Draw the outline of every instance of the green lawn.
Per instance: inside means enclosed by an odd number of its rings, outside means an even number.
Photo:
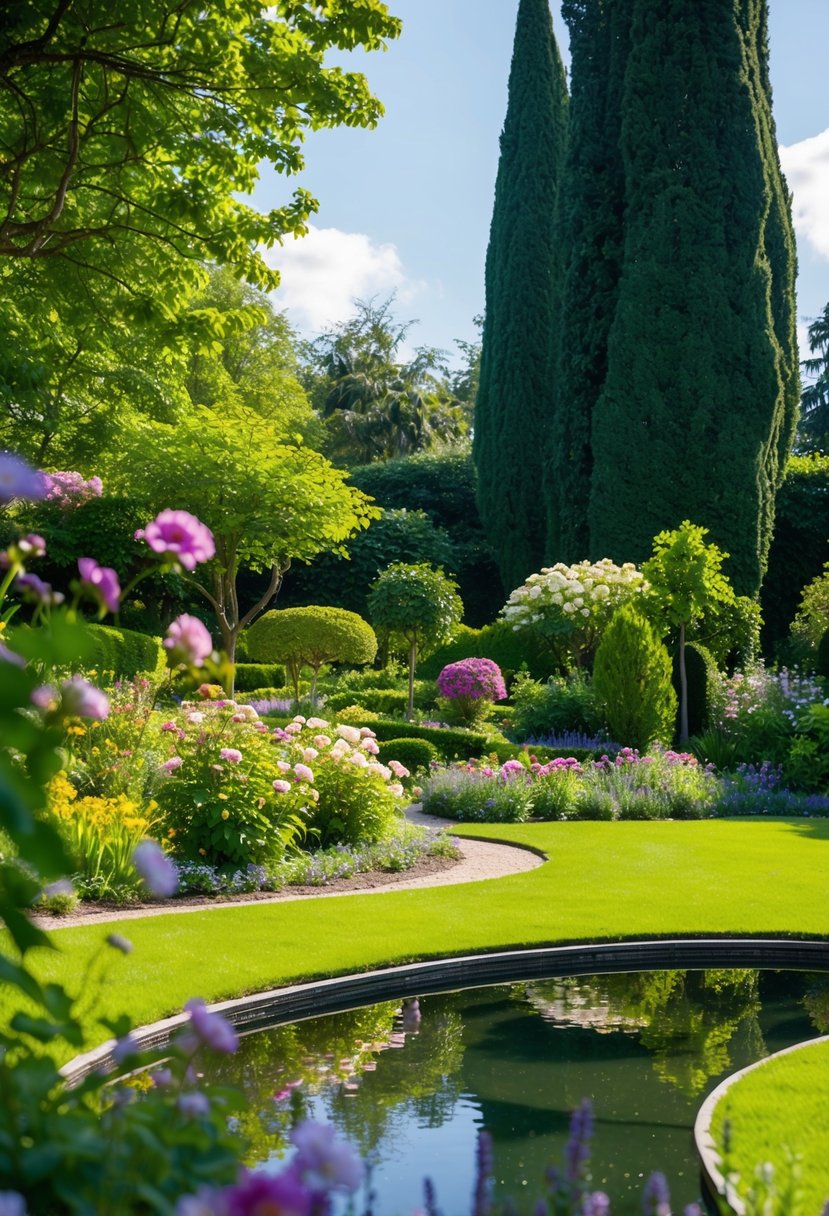
[[[697,822],[560,823],[459,828],[462,833],[527,844],[546,852],[550,861],[529,873],[474,884],[212,910],[54,931],[58,952],[38,951],[33,960],[40,974],[76,990],[87,961],[107,933],[116,930],[133,940],[135,951],[128,958],[107,950],[109,972],[95,1002],[98,1013],[129,1011],[138,1025],[177,1011],[191,995],[217,1000],[294,981],[421,959],[486,950],[627,937],[716,934],[825,935],[829,932],[826,879],[829,868],[829,821],[714,820]]]
[[[791,1178],[790,1150],[796,1150],[799,1162],[801,1196],[798,1211],[817,1216],[829,1196],[829,1042],[812,1044],[769,1061],[737,1081],[715,1108],[712,1130],[715,1140],[721,1144],[723,1120],[728,1117],[732,1130],[731,1168],[739,1172],[741,1195],[752,1183],[757,1163],[773,1163],[778,1184],[782,1188]]]

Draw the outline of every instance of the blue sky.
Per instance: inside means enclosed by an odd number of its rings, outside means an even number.
[[[321,203],[309,236],[268,254],[284,277],[275,298],[301,333],[310,334],[349,315],[353,298],[383,297],[396,290],[398,318],[419,320],[411,333],[412,343],[452,348],[453,338],[474,339],[473,316],[482,310],[484,265],[518,0],[389,0],[390,10],[403,19],[403,35],[384,52],[351,56],[349,61],[365,73],[387,112],[375,131],[343,129],[313,133],[306,142],[306,170],[290,182],[267,170],[253,198],[261,208],[280,204],[296,183],[310,190]],[[793,196],[799,255],[798,310],[803,357],[807,323],[829,302],[829,92],[826,81],[826,48],[829,44],[829,0],[770,0],[770,46],[774,110],[783,164]],[[566,62],[567,33],[557,0],[552,0],[553,24]]]

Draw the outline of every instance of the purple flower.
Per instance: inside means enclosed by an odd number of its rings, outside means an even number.
[[[178,887],[178,878],[175,865],[156,842],[146,839],[140,843],[133,852],[132,859],[133,865],[146,886],[153,895],[164,898],[174,895]]]
[[[25,668],[25,661],[21,656],[10,650],[0,642],[0,661],[14,665],[20,668]]]
[[[19,551],[22,556],[28,558],[45,556],[46,550],[46,543],[43,537],[37,534],[29,533],[17,540],[15,546]]]
[[[445,666],[440,673],[437,680],[438,688],[442,696],[448,699],[466,698],[474,700],[485,699],[491,701],[498,701],[506,698],[507,692],[500,669],[493,660],[482,658],[467,658]]]
[[[0,453],[0,506],[18,498],[33,500],[43,499],[46,494],[46,487],[43,475],[30,467],[24,460],[12,453],[5,451]]]
[[[243,760],[242,752],[237,749],[231,748],[222,748],[220,751],[220,759],[224,760],[230,763],[239,763]]]
[[[215,544],[212,532],[194,516],[186,511],[169,509],[162,512],[143,529],[139,529],[135,534],[135,539],[144,540],[154,552],[169,555],[186,570],[193,571],[196,565],[213,557],[215,553]]]
[[[162,771],[168,772],[172,772],[182,766],[184,760],[179,756],[175,755],[160,765]]]
[[[168,628],[163,644],[168,653],[168,658],[172,664],[180,663],[200,666],[212,652],[213,646],[212,639],[208,630],[201,620],[188,614],[182,614],[172,622]]]
[[[23,594],[26,599],[40,603],[53,605],[62,603],[64,599],[63,593],[53,591],[52,587],[33,573],[19,574],[15,581],[15,588]]]
[[[224,1197],[224,1193],[208,1187],[201,1187],[196,1194],[180,1198],[176,1204],[175,1216],[228,1216],[228,1210]]]
[[[46,499],[64,509],[74,507],[94,497],[100,497],[102,493],[102,481],[96,476],[86,481],[78,471],[60,471],[49,474],[43,474],[46,490]]]
[[[294,1129],[290,1137],[297,1151],[293,1166],[305,1182],[315,1190],[325,1192],[337,1189],[355,1191],[363,1180],[363,1164],[346,1143],[338,1139],[334,1128],[329,1125],[306,1119]]]
[[[27,1210],[25,1199],[20,1193],[12,1191],[2,1191],[0,1194],[0,1216],[26,1216]]]
[[[141,1049],[140,1044],[135,1040],[131,1034],[127,1034],[116,1039],[115,1043],[112,1049],[112,1055],[113,1059],[117,1064],[121,1064],[131,1057],[140,1053]]]
[[[234,1028],[222,1015],[208,1010],[203,1000],[195,998],[186,1003],[185,1008],[190,1014],[192,1029],[200,1042],[205,1044],[214,1050],[226,1054],[232,1054],[238,1048],[238,1037]]]
[[[610,1202],[606,1193],[602,1192],[593,1192],[585,1195],[583,1202],[583,1216],[609,1216],[610,1210]]]
[[[664,1174],[660,1172],[653,1172],[648,1179],[643,1190],[643,1208],[644,1216],[670,1216],[670,1196],[667,1181]]]
[[[83,557],[78,559],[78,567],[81,579],[81,589],[92,591],[93,595],[105,609],[113,613],[118,611],[120,600],[121,590],[117,573],[113,568],[99,566],[92,558]]]
[[[272,1213],[276,1216],[310,1216],[315,1207],[313,1194],[297,1175],[290,1170],[286,1170],[275,1176],[258,1173],[243,1171],[237,1184],[222,1193],[221,1198],[225,1206],[214,1210],[230,1216],[263,1216],[267,1213]]]
[[[61,684],[61,707],[65,715],[87,718],[95,720],[105,720],[109,715],[110,708],[107,696],[99,689],[77,675]]]
[[[206,1095],[197,1091],[187,1093],[181,1094],[177,1101],[177,1109],[187,1117],[206,1117],[210,1111],[210,1104]]]

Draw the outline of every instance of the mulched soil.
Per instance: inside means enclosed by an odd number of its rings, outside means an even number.
[[[333,880],[323,885],[292,885],[275,892],[250,892],[238,894],[180,896],[164,902],[165,911],[239,903],[272,902],[300,896],[316,896],[392,887],[402,882],[425,878],[453,868],[459,864],[459,859],[423,857],[406,871],[369,871],[346,878]],[[120,913],[132,913],[144,910],[159,911],[159,900],[151,900],[117,904],[102,902],[83,902],[67,915],[39,915],[33,918],[41,927],[67,927],[95,922],[97,918],[111,919]]]

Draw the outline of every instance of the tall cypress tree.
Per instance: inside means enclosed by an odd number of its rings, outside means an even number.
[[[606,375],[592,415],[592,469],[589,514],[591,556],[642,560],[655,533],[688,518],[709,528],[715,541],[732,555],[727,570],[739,593],[756,593],[763,573],[773,520],[774,498],[792,436],[797,389],[793,286],[794,254],[788,203],[777,157],[768,86],[765,0],[592,0],[598,6],[623,4],[633,15],[621,103],[620,147],[624,178],[624,245],[613,319],[607,339]]]
[[[565,74],[553,33],[548,0],[519,0],[516,30],[486,266],[485,307],[480,380],[475,413],[473,454],[478,471],[478,500],[482,522],[494,546],[505,587],[511,590],[542,564],[545,544],[545,512],[541,492],[543,469],[542,444],[555,400],[553,377],[559,270],[554,235],[554,209],[566,143],[568,101]]]
[[[550,425],[546,450],[545,483],[549,525],[547,551],[550,560],[571,563],[584,559],[589,551],[588,506],[593,463],[591,432],[593,410],[606,378],[608,333],[614,317],[623,250],[624,180],[620,143],[621,97],[629,45],[629,7],[602,0],[562,0],[562,14],[570,30],[571,84],[568,145],[557,209],[556,243],[563,259],[560,320],[557,333],[556,386],[557,406]]]

